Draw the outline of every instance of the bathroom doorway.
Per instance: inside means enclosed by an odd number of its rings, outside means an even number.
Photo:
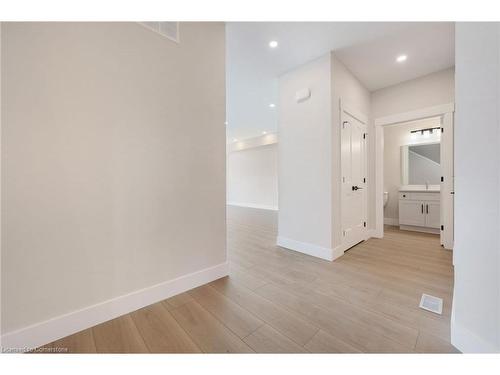
[[[444,106],[440,109],[435,108],[417,113],[386,117],[375,121],[377,144],[376,175],[377,216],[376,220],[377,236],[383,237],[384,225],[393,226],[403,230],[431,233],[439,235],[441,245],[447,249],[453,248],[453,137],[452,106]]]

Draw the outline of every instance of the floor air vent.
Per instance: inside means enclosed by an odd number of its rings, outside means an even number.
[[[443,302],[444,301],[440,298],[425,294],[422,294],[422,295],[419,307],[437,314],[442,314]]]
[[[179,31],[178,22],[138,22],[143,26],[175,42],[179,43]]]

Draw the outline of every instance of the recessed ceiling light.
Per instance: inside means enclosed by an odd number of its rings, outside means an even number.
[[[270,103],[272,104],[269,104],[270,109],[271,108],[275,108],[275,104],[274,103]]]
[[[268,133],[266,131],[262,131],[262,135],[264,135]]]
[[[278,46],[278,42],[274,40],[269,42],[269,47],[272,48],[276,48]]]
[[[396,60],[396,61],[400,63],[406,61],[407,59],[407,55],[401,55],[397,57]]]

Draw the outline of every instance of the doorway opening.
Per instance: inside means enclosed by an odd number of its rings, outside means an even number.
[[[383,237],[384,225],[399,226],[400,229],[439,234],[441,246],[452,250],[453,241],[453,105],[430,108],[420,111],[392,116],[375,120],[376,138],[376,223],[377,237]]]

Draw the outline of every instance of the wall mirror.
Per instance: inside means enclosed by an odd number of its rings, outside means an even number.
[[[440,182],[441,173],[440,148],[440,142],[432,142],[430,143],[426,143],[407,145],[401,146],[401,181],[402,185],[438,185]]]

